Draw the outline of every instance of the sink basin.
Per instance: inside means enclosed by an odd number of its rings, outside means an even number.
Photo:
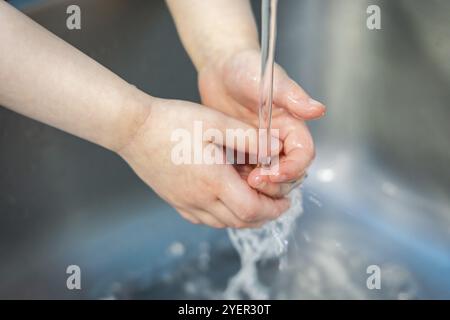
[[[298,219],[288,255],[280,261],[267,261],[260,264],[260,280],[270,288],[272,298],[289,299],[343,298],[354,299],[450,299],[450,106],[450,12],[450,2],[412,0],[378,1],[382,14],[382,30],[366,29],[366,1],[286,0],[279,3],[277,60],[305,89],[328,106],[327,117],[309,124],[316,142],[317,156],[303,187],[304,214]],[[226,231],[189,224],[139,180],[120,158],[109,151],[0,107],[0,298],[126,299],[137,298],[220,298],[230,277],[239,270],[239,258],[229,242]],[[164,1],[72,1],[31,1],[19,4],[19,8],[36,21],[143,90],[160,97],[198,101],[195,71],[180,43]],[[79,4],[82,14],[82,30],[67,30],[65,22],[68,4]],[[74,264],[81,267],[81,290],[68,290],[66,268]],[[370,290],[366,285],[368,267],[374,265],[381,269],[381,289]],[[259,12],[258,1],[254,1],[255,12]]]

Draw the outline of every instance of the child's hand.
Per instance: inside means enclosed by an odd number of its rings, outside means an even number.
[[[321,117],[325,111],[325,106],[309,97],[286,73],[280,66],[274,65],[274,83],[272,128],[280,130],[280,138],[283,144],[283,154],[280,158],[279,174],[270,176],[261,175],[259,169],[255,168],[248,175],[248,182],[251,186],[268,195],[279,196],[289,190],[284,183],[301,179],[314,156],[314,148],[312,138],[304,121]],[[199,88],[203,104],[219,110],[235,118],[240,119],[257,127],[258,121],[260,62],[260,53],[255,50],[248,50],[239,52],[225,58],[216,60],[202,67],[199,73]]]
[[[125,146],[117,151],[130,165],[142,180],[150,186],[165,200],[175,207],[182,216],[193,223],[202,223],[214,227],[230,227],[239,228],[259,226],[268,220],[276,218],[289,207],[288,199],[273,199],[259,193],[250,187],[240,175],[233,165],[221,164],[186,164],[176,165],[171,158],[172,147],[177,143],[171,141],[172,132],[177,129],[184,129],[192,133],[194,121],[202,121],[204,131],[208,128],[216,128],[223,132],[227,129],[237,128],[248,129],[250,126],[209,108],[183,101],[156,99],[149,100],[151,110],[148,117]],[[217,151],[223,152],[223,147],[217,147]],[[205,145],[212,143],[205,141]]]

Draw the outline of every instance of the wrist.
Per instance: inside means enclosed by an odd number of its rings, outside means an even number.
[[[256,37],[249,37],[251,38],[238,39],[240,40],[235,39],[229,43],[223,44],[214,48],[209,48],[209,53],[204,55],[204,58],[195,64],[198,73],[200,73],[205,67],[213,65],[219,65],[233,56],[241,52],[246,51],[252,50],[259,51],[260,47],[258,41]]]
[[[121,102],[119,115],[112,135],[113,139],[111,139],[110,144],[105,147],[119,154],[131,143],[137,133],[150,115],[152,106],[154,102],[154,98],[140,90],[131,84],[127,89],[122,102]]]

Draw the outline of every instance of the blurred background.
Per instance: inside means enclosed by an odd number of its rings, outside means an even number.
[[[284,0],[279,2],[276,60],[313,96],[329,106],[325,119],[309,124],[316,142],[317,156],[303,187],[304,213],[298,220],[283,267],[276,260],[260,264],[260,279],[269,287],[273,298],[301,299],[336,298],[347,299],[450,299],[450,1],[440,0]],[[106,150],[0,107],[0,298],[123,298],[219,298],[232,274],[239,270],[239,258],[230,244],[226,232],[189,224],[141,182],[119,157]],[[199,101],[195,71],[180,43],[164,1],[131,0],[59,1],[18,1],[9,1],[39,23],[144,91],[160,97]],[[66,29],[66,7],[71,4],[80,5],[82,30]],[[72,264],[80,265],[82,272],[82,290],[68,290],[66,268]],[[381,30],[368,30],[366,8],[373,3],[381,7]],[[368,265],[381,266],[381,290],[369,290],[366,286]],[[252,1],[258,22],[261,2]]]

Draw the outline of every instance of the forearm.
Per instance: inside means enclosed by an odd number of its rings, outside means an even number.
[[[149,111],[142,103],[144,94],[78,50],[54,35],[6,3],[0,1],[0,104],[16,112],[58,128],[113,150],[118,150],[125,144],[136,128],[136,122],[143,121]]]
[[[249,0],[166,0],[176,24],[178,32],[180,36],[184,46],[198,70],[211,60],[220,59],[241,50],[259,48],[257,28],[254,19]]]

